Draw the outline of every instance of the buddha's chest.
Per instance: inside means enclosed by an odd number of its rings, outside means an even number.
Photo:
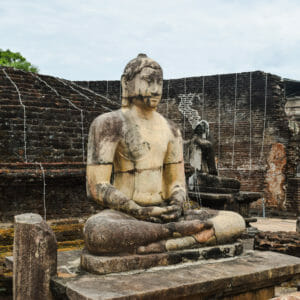
[[[122,156],[126,159],[136,162],[143,159],[147,157],[150,160],[163,161],[165,155],[167,151],[168,143],[170,139],[170,134],[168,129],[162,124],[157,124],[153,122],[143,122],[138,123],[133,123],[127,124],[124,128],[122,137],[119,143],[118,150],[121,156]]]

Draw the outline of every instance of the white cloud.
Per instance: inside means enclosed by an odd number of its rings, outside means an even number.
[[[296,0],[267,0],[255,1],[213,0],[209,2],[197,0],[154,0],[150,1],[126,0],[85,0],[54,0],[50,2],[34,0],[2,0],[0,11],[0,20],[1,48],[19,51],[33,63],[39,66],[42,73],[70,79],[87,80],[119,79],[126,63],[140,52],[144,52],[158,61],[163,66],[166,78],[174,78],[207,74],[226,73],[255,70],[259,69],[286,77],[300,79],[300,61],[298,57],[300,42],[298,31],[300,27],[300,2]]]

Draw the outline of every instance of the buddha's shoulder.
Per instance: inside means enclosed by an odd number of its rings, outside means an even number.
[[[181,138],[181,134],[179,126],[173,121],[167,118],[166,118],[159,113],[157,113],[158,117],[165,125],[170,131],[171,135],[176,138]]]
[[[121,109],[118,109],[118,110],[102,114],[98,116],[93,120],[92,125],[94,127],[100,127],[104,126],[109,127],[116,127],[115,129],[122,127],[123,120],[122,117]]]

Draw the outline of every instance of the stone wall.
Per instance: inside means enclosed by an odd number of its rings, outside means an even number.
[[[46,213],[48,218],[89,215],[101,208],[85,198],[85,165],[87,136],[90,123],[97,115],[120,108],[120,81],[72,82],[44,75],[36,75],[18,70],[0,67],[0,204],[0,221],[11,220],[14,214],[27,212]],[[163,98],[159,110],[162,114],[171,119],[182,129],[184,139],[188,140],[192,134],[193,126],[201,119],[208,120],[215,147],[220,175],[237,178],[241,181],[243,190],[264,191],[267,206],[276,210],[287,210],[293,213],[300,210],[299,192],[295,193],[295,185],[287,184],[296,175],[296,167],[299,162],[299,135],[292,133],[284,110],[286,89],[284,80],[277,76],[259,71],[255,72],[164,80]],[[261,214],[261,203],[257,203],[257,208]],[[293,83],[293,91],[297,88],[297,84]]]
[[[86,147],[89,127],[92,120],[98,115],[119,108],[119,103],[112,96],[110,101],[104,96],[85,89],[71,82],[50,76],[38,75],[8,68],[0,68],[0,179],[0,221],[10,221],[14,215],[26,212],[36,212],[42,215],[46,214],[48,218],[56,218],[87,215],[95,212],[99,207],[91,201],[86,199],[85,184],[85,173]]]
[[[288,118],[285,112],[286,94],[290,95],[300,90],[300,83],[295,81],[285,81],[275,75],[258,71],[243,73],[164,80],[163,98],[160,105],[159,110],[163,115],[171,119],[181,127],[183,138],[187,141],[192,135],[193,126],[200,120],[205,118],[210,124],[210,131],[214,142],[220,175],[237,178],[242,182],[241,190],[264,192],[264,197],[268,210],[276,213],[287,210],[293,214],[298,210],[300,213],[299,197],[291,191],[287,192],[289,179],[295,177],[297,161],[299,163],[299,151],[298,140],[294,142],[295,138],[291,132]],[[92,82],[77,82],[100,93],[120,98],[120,81],[90,81]],[[262,200],[253,205],[258,213],[262,214]]]

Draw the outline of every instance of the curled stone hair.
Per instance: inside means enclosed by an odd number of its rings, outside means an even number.
[[[126,95],[126,87],[127,83],[134,79],[134,77],[142,71],[142,69],[147,68],[151,68],[160,72],[162,77],[163,72],[161,67],[157,62],[150,58],[145,54],[140,53],[137,57],[133,59],[127,64],[121,77],[122,89],[123,90],[122,95],[122,106],[128,106],[128,100],[129,100]]]

